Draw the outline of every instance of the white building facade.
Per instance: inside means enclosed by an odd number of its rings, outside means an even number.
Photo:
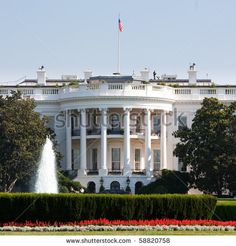
[[[206,97],[215,97],[228,104],[236,99],[236,86],[217,86],[207,79],[197,80],[197,73],[194,66],[190,66],[188,79],[177,79],[176,76],[164,75],[160,78],[149,79],[149,70],[141,71],[141,76],[123,76],[119,75],[107,76],[92,76],[92,71],[86,71],[84,79],[79,79],[75,76],[63,76],[58,80],[47,79],[44,68],[40,68],[37,72],[37,80],[25,80],[16,86],[3,84],[0,87],[0,95],[4,96],[9,95],[11,90],[21,90],[23,97],[33,97],[37,104],[36,110],[42,115],[48,116],[49,126],[55,131],[60,151],[64,157],[61,164],[62,170],[67,170],[72,174],[74,179],[79,181],[92,192],[99,192],[101,185],[106,189],[114,193],[130,188],[132,193],[136,193],[140,187],[154,181],[161,173],[161,169],[182,170],[181,163],[173,155],[173,151],[178,140],[173,137],[173,132],[177,130],[180,125],[190,126],[196,110],[200,108],[202,100]]]

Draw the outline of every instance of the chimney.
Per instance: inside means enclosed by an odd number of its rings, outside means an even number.
[[[37,71],[37,81],[38,85],[45,86],[46,84],[46,72],[44,68],[44,66],[41,66]]]
[[[192,85],[196,84],[197,82],[197,71],[195,69],[195,65],[197,64],[193,63],[194,64],[190,65],[188,72],[189,78],[189,84]]]
[[[141,79],[145,81],[149,81],[149,71],[146,67],[144,70],[140,71],[141,77]]]
[[[92,78],[92,71],[90,70],[85,70],[84,73],[84,78],[86,82],[91,76]]]

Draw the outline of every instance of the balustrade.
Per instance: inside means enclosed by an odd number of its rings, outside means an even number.
[[[105,83],[101,84],[97,84],[82,84],[77,87],[60,87],[56,88],[38,87],[32,88],[22,87],[24,88],[16,87],[10,87],[6,86],[4,89],[3,85],[0,90],[0,95],[5,96],[10,95],[11,91],[15,91],[20,90],[23,96],[29,96],[37,101],[38,100],[43,100],[44,98],[48,100],[55,100],[63,98],[77,97],[94,96],[99,96],[108,95],[137,97],[138,96],[144,97],[148,96],[153,97],[158,97],[176,99],[187,99],[191,100],[191,98],[202,100],[206,96],[210,96],[219,97],[220,101],[225,99],[230,100],[236,95],[236,88],[225,88],[219,87],[213,88],[207,87],[175,88],[168,87],[150,84],[146,84],[112,83]]]

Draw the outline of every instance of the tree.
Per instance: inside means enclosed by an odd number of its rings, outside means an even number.
[[[63,158],[63,156],[59,150],[58,149],[58,142],[56,138],[56,134],[55,134],[54,130],[48,127],[47,130],[47,134],[52,142],[53,144],[53,149],[55,154],[57,166],[58,169],[62,168],[61,167],[61,162]],[[47,121],[47,118],[44,119]]]
[[[164,194],[168,193],[173,194],[175,193],[184,194],[188,192],[188,190],[189,174],[185,172],[173,171],[164,169],[165,170],[162,170],[162,177],[153,182],[141,188],[138,193],[141,194]]]
[[[228,190],[233,182],[236,178],[236,117],[234,113],[236,109],[236,102],[233,103],[228,106],[220,102],[214,98],[205,98],[202,103],[202,107],[196,112],[191,129],[186,127],[180,127],[173,135],[181,141],[176,146],[174,153],[183,163],[184,167],[189,167],[190,173],[190,180],[192,187],[197,188],[206,193],[215,193],[219,195]]]
[[[34,100],[29,98],[23,99],[20,92],[12,92],[12,95],[5,98],[0,97],[0,189],[6,192],[10,192],[18,180],[28,179],[35,174],[42,146],[45,141],[47,133],[47,129],[45,126],[45,120],[40,118],[40,114],[34,111],[36,106]]]

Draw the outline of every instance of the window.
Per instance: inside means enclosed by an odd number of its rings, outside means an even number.
[[[80,150],[78,149],[72,149],[72,170],[76,170],[79,169],[80,159]]]
[[[140,170],[140,162],[141,150],[139,149],[135,149],[135,170]]]
[[[139,133],[141,132],[141,118],[142,117],[138,116],[136,118],[135,128],[136,126],[136,132]]]
[[[79,136],[80,134],[80,116],[75,114],[74,113],[71,117],[71,126],[72,136]],[[67,127],[69,126],[69,122],[67,122]]]
[[[120,170],[120,148],[112,148],[112,170]]]
[[[183,166],[183,162],[181,158],[178,158],[178,170],[180,171],[184,171],[182,172],[187,171],[185,166],[184,168]]]
[[[158,149],[154,149],[153,152],[153,158],[154,164],[153,162],[154,170],[160,170],[160,150]]]
[[[95,149],[92,149],[92,168],[93,170],[97,170],[97,148],[93,148]]]
[[[99,128],[100,122],[100,115],[98,111],[96,110],[94,110],[93,113],[92,118],[93,116],[93,120],[92,124],[93,122],[92,128],[96,128],[95,129]]]
[[[139,181],[137,183],[136,181],[135,188],[135,194],[138,194],[140,189],[143,187],[143,183]]]
[[[117,181],[113,181],[110,185],[110,189],[113,191],[119,191],[120,189],[120,183]]]
[[[71,115],[71,126],[72,130],[80,128],[79,127],[79,122],[80,120],[78,115],[74,113],[72,114]]]
[[[96,193],[96,184],[95,183],[91,181],[91,182],[88,183],[87,188],[88,193]]]
[[[75,128],[76,122],[75,123],[75,118],[73,117],[71,117],[71,126],[72,132]],[[69,127],[69,122],[68,125]]]
[[[92,121],[91,117],[91,113],[90,112],[86,112],[86,127],[90,127],[91,125],[91,119]]]
[[[160,116],[158,115],[154,115],[153,118],[153,130],[155,134],[159,135],[160,133]]]
[[[120,128],[120,124],[119,115],[117,114],[112,114],[111,117],[111,126],[112,130],[119,130]]]
[[[187,127],[187,116],[181,115],[178,117],[178,127]]]

